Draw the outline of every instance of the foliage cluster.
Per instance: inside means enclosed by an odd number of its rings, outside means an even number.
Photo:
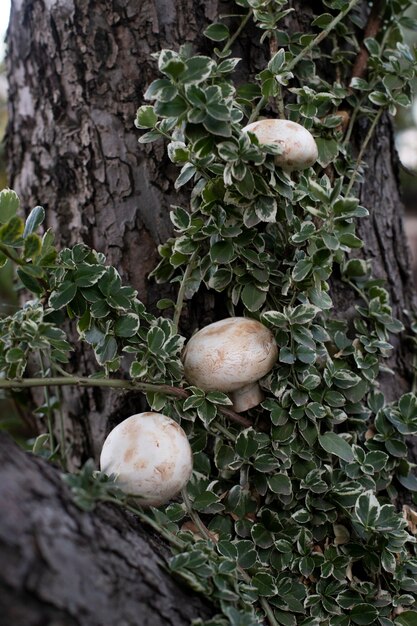
[[[65,315],[76,322],[79,338],[93,347],[99,368],[93,384],[113,383],[112,375],[128,365],[133,386],[146,390],[150,406],[179,420],[189,435],[194,455],[194,473],[183,500],[146,513],[135,508],[105,477],[95,475],[90,465],[68,479],[80,505],[89,510],[97,499],[125,503],[173,544],[171,571],[201,593],[210,596],[222,611],[209,625],[251,626],[267,620],[274,626],[358,625],[409,626],[416,625],[417,565],[414,528],[393,505],[399,488],[417,492],[417,482],[407,457],[406,437],[417,434],[417,397],[410,392],[394,403],[386,403],[377,380],[391,351],[390,334],[403,331],[401,323],[393,317],[388,293],[381,281],[373,278],[371,263],[356,253],[363,245],[355,230],[357,219],[369,216],[352,191],[366,174],[361,158],[382,115],[410,102],[409,83],[417,68],[415,53],[403,43],[401,27],[417,28],[405,14],[412,1],[397,0],[387,3],[380,34],[364,41],[368,56],[367,78],[350,75],[360,46],[357,35],[366,27],[357,0],[324,0],[328,11],[314,17],[311,33],[294,33],[286,0],[236,0],[241,15],[234,31],[222,21],[208,26],[205,36],[224,47],[214,49],[213,58],[195,54],[187,46],[155,54],[161,76],[150,85],[144,97],[151,103],[139,108],[136,123],[143,130],[142,143],[166,139],[169,159],[181,168],[175,187],[190,186],[190,207],[173,206],[170,217],[177,235],[160,247],[161,261],[152,274],[157,281],[179,283],[178,300],[160,300],[160,310],[174,310],[172,319],[149,314],[130,286],[124,286],[116,269],[107,265],[104,255],[81,244],[57,252],[51,231],[38,235],[45,211],[37,206],[25,222],[17,216],[19,201],[13,191],[0,194],[0,261],[14,261],[21,284],[35,295],[19,312],[0,320],[0,387],[20,387],[30,357],[39,355],[41,377],[53,375],[56,386],[74,380],[64,369],[71,347],[61,328]],[[267,396],[261,407],[249,412],[247,428],[224,416],[230,401],[224,394],[203,392],[183,381],[180,356],[185,339],[177,332],[183,303],[203,286],[224,295],[230,315],[249,315],[271,328],[280,347],[278,366],[262,381]],[[318,166],[288,175],[275,165],[276,146],[260,145],[255,136],[241,131],[265,109],[303,124],[315,135],[319,151]],[[240,59],[230,57],[231,45],[252,19],[273,51],[269,62],[252,83],[235,86],[232,75]],[[359,299],[345,318],[334,316],[329,280],[336,274]],[[357,157],[350,136],[359,120],[369,128]],[[65,458],[65,442],[55,445],[52,431],[47,441],[50,454],[59,450]],[[50,398],[46,395],[46,414],[53,414]]]

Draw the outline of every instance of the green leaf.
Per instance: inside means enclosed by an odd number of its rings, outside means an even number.
[[[255,206],[255,212],[259,219],[264,222],[274,223],[276,219],[277,209],[277,202],[275,198],[268,196],[260,196],[256,199]]]
[[[188,106],[185,100],[181,96],[177,95],[174,99],[166,103],[158,101],[155,105],[154,109],[156,113],[162,117],[179,117],[187,111]],[[148,132],[147,135],[151,135]],[[156,135],[159,136],[159,133]],[[143,140],[143,136],[141,139]]]
[[[25,355],[24,351],[20,348],[12,348],[7,351],[5,355],[5,359],[7,363],[14,363],[24,359]]]
[[[136,120],[135,124],[137,128],[142,129],[154,128],[158,120],[158,118],[154,110],[153,106],[147,105],[142,105],[137,111]]]
[[[16,215],[20,207],[20,201],[15,191],[8,189],[3,189],[0,193],[0,223],[5,224],[12,218]]]
[[[417,396],[412,393],[407,393],[402,396],[399,401],[398,405],[402,416],[405,420],[407,422],[411,421],[417,418]]]
[[[158,60],[158,67],[163,74],[169,76],[175,80],[181,75],[185,68],[185,64],[179,57],[177,53],[171,50],[164,49],[160,52]]]
[[[350,82],[350,88],[355,89],[363,91],[367,91],[369,88],[369,84],[365,79],[357,77],[353,77]]]
[[[153,327],[148,331],[147,338],[148,348],[152,353],[157,355],[160,351],[165,341],[165,334],[161,328],[157,327]]]
[[[102,366],[106,363],[111,362],[117,355],[117,341],[113,335],[107,334],[104,338],[100,343],[96,345],[95,350],[97,360]]]
[[[350,613],[350,618],[353,623],[359,626],[366,626],[373,623],[377,619],[378,615],[378,611],[376,607],[370,604],[360,603],[353,608]]]
[[[318,159],[319,164],[324,168],[334,161],[338,155],[339,151],[339,147],[337,141],[333,139],[316,138],[316,142],[318,149],[319,154]]]
[[[235,256],[235,252],[233,244],[230,240],[222,240],[224,241],[219,241],[213,244],[210,249],[210,257],[213,262],[223,264],[227,264],[231,262]]]
[[[179,141],[174,141],[167,145],[169,146],[167,148],[169,159],[174,163],[184,163],[188,160],[190,155],[188,149],[184,143]]]
[[[203,511],[208,509],[214,505],[218,504],[220,500],[218,495],[211,491],[206,491],[196,497],[193,503],[193,508],[198,511]]]
[[[40,296],[44,291],[41,285],[33,276],[29,274],[20,267],[17,272],[19,278],[26,289]]]
[[[268,484],[271,490],[275,493],[282,495],[291,495],[292,491],[292,486],[291,481],[287,475],[278,473],[272,476],[268,477]]]
[[[367,492],[359,496],[355,505],[355,515],[358,521],[366,528],[374,528],[379,516],[380,510],[381,508],[377,499],[372,491],[367,491]]]
[[[403,487],[409,491],[416,492],[417,492],[417,477],[411,473],[406,476],[398,475],[397,474],[397,478],[400,483]]]
[[[280,71],[285,62],[285,50],[282,48],[276,52],[272,57],[268,63],[268,69],[274,74],[278,74]]]
[[[42,242],[40,236],[34,233],[30,233],[25,240],[24,244],[24,248],[23,255],[26,259],[33,259],[39,255],[41,251]]]
[[[310,273],[313,267],[312,261],[309,259],[303,259],[298,261],[293,269],[292,273],[292,277],[295,282],[300,282],[304,280]]]
[[[153,130],[146,133],[139,138],[139,143],[144,143],[142,144],[150,143],[162,138],[162,136],[160,132],[156,130]]]
[[[252,579],[252,585],[256,590],[259,595],[263,597],[268,597],[276,595],[277,591],[274,579],[271,575],[267,573],[259,572]]]
[[[181,170],[180,174],[175,182],[175,189],[178,189],[188,182],[192,178],[196,172],[196,167],[190,163],[186,163]]]
[[[318,289],[314,287],[308,291],[308,296],[311,302],[320,309],[330,309],[333,307],[333,303],[329,295],[325,292]]]
[[[333,432],[328,432],[318,436],[318,440],[321,446],[325,451],[342,459],[348,462],[353,462],[354,458],[352,449],[350,445],[339,435]]]
[[[23,234],[23,238],[27,238],[30,234],[36,231],[38,227],[42,224],[45,218],[45,212],[44,208],[40,206],[35,206],[31,211],[27,219],[26,220]]]
[[[341,235],[339,239],[340,243],[347,246],[351,248],[359,248],[363,247],[363,241],[352,233],[346,233],[342,235]]]
[[[223,41],[228,38],[230,34],[227,26],[221,23],[212,23],[204,30],[203,34],[208,38],[212,40],[218,42]]]
[[[185,84],[197,84],[206,80],[211,74],[215,66],[215,62],[210,57],[204,56],[193,56],[185,62],[186,68],[181,77],[181,82]]]
[[[370,101],[378,106],[385,106],[388,104],[389,100],[388,96],[385,93],[377,91],[374,91],[370,93],[368,97]]]
[[[244,305],[249,311],[253,312],[257,311],[261,308],[265,301],[268,293],[259,289],[254,285],[252,284],[246,284],[241,293],[241,298]]]
[[[206,399],[210,402],[224,406],[229,406],[233,404],[229,397],[225,394],[221,392],[215,391],[211,391],[206,394]]]
[[[70,303],[74,298],[77,292],[77,286],[73,283],[69,281],[64,281],[58,288],[51,293],[49,300],[49,304],[53,310],[58,310]]]
[[[146,363],[138,362],[139,361],[135,361],[131,364],[130,369],[130,376],[133,378],[140,378],[144,377],[147,373],[148,371],[148,367]]]
[[[395,622],[394,622],[396,626],[417,626],[417,612],[415,611],[409,610],[403,612],[395,618]]]
[[[303,304],[295,307],[292,311],[288,313],[288,317],[291,324],[299,324],[303,325],[313,321],[319,311],[318,307],[308,304]]]
[[[7,245],[14,245],[20,241],[23,234],[24,228],[24,224],[22,219],[18,217],[12,217],[7,223],[0,227],[0,240]]]
[[[131,337],[135,335],[139,328],[140,322],[140,316],[131,313],[119,317],[115,323],[114,328],[115,335],[121,337]]]
[[[106,270],[104,266],[96,264],[92,264],[82,263],[75,272],[73,276],[73,280],[78,287],[85,288],[90,287],[96,284],[101,277],[105,274]]]
[[[215,135],[218,135],[224,137],[230,137],[232,134],[231,126],[229,122],[222,121],[215,118],[209,115],[204,118],[203,124],[207,131]]]

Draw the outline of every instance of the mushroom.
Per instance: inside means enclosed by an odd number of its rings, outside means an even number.
[[[257,381],[269,372],[277,359],[278,349],[274,336],[271,331],[258,321],[241,317],[232,317],[211,324],[197,332],[189,341],[182,355],[185,377],[190,383],[206,391],[218,391],[230,394],[233,404],[233,409],[237,412],[243,412],[259,404],[264,397]]]
[[[192,472],[192,451],[185,432],[174,420],[162,414],[154,412],[145,412],[131,416],[115,427],[105,440],[100,459],[101,470],[108,474],[115,474],[117,485],[126,493],[138,496],[139,503],[145,506],[160,506],[172,498],[187,484]]]
[[[275,163],[281,167],[285,171],[290,172],[294,170],[303,170],[313,165],[318,157],[318,148],[313,136],[308,130],[299,124],[288,120],[280,119],[264,119],[252,123],[243,128],[243,132],[251,132],[256,136],[260,144],[278,145],[282,147],[282,154],[275,156]]]

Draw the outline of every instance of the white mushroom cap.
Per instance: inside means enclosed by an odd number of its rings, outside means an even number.
[[[256,382],[270,371],[277,359],[278,349],[274,336],[271,331],[258,321],[240,317],[232,317],[211,324],[197,332],[189,341],[183,354],[184,373],[188,382],[206,391],[234,392],[232,396],[235,411],[244,411],[258,404],[264,399],[259,387]]]
[[[243,132],[250,132],[255,134],[261,144],[280,145],[283,150],[282,154],[275,156],[275,163],[288,172],[295,170],[303,170],[313,165],[316,161],[318,157],[318,148],[313,136],[308,130],[299,124],[288,120],[280,119],[264,119],[252,123],[243,128]]]
[[[129,417],[113,429],[105,440],[100,459],[101,470],[108,474],[117,474],[117,485],[126,493],[139,496],[138,501],[144,506],[159,506],[173,497],[187,484],[192,472],[192,451],[185,432],[174,420],[162,414],[153,412],[145,412]]]

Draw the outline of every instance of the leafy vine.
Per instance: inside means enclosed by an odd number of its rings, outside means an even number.
[[[393,317],[387,290],[372,275],[371,262],[348,255],[363,245],[355,230],[355,221],[369,215],[353,192],[365,175],[364,154],[382,116],[410,103],[410,82],[417,68],[415,53],[403,42],[401,26],[416,27],[404,13],[414,2],[403,0],[374,4],[366,26],[356,0],[325,0],[329,11],[316,16],[307,35],[288,30],[292,10],[286,0],[235,0],[242,11],[234,31],[225,23],[210,24],[204,34],[224,48],[214,48],[213,57],[194,54],[187,46],[154,54],[161,77],[150,84],[136,118],[137,128],[146,130],[139,142],[167,141],[168,158],[181,168],[175,186],[190,188],[190,207],[173,207],[170,217],[177,235],[160,246],[161,261],[152,273],[156,281],[179,283],[177,301],[160,300],[159,309],[173,312],[173,318],[152,316],[101,253],[80,244],[57,252],[51,230],[38,234],[46,213],[37,206],[25,222],[18,215],[19,201],[13,190],[0,193],[0,263],[14,262],[19,280],[35,297],[13,315],[0,318],[0,389],[40,386],[91,385],[143,391],[151,407],[183,423],[194,452],[194,473],[181,502],[144,512],[116,488],[116,484],[87,464],[79,475],[66,477],[80,506],[90,510],[99,499],[128,507],[172,544],[171,571],[197,591],[211,597],[221,611],[207,626],[250,626],[268,621],[271,626],[359,625],[410,626],[417,624],[417,612],[412,608],[417,597],[416,514],[409,506],[404,515],[392,505],[399,487],[417,492],[417,480],[407,459],[406,437],[417,434],[417,396],[408,392],[395,403],[386,403],[377,379],[392,349],[390,334],[402,331],[402,324]],[[267,395],[261,407],[241,416],[232,410],[226,394],[190,387],[183,378],[181,355],[185,339],[179,332],[182,307],[202,286],[224,295],[230,315],[246,315],[261,321],[273,331],[280,349],[278,364],[262,383]],[[319,154],[317,166],[290,175],[275,165],[277,146],[261,145],[253,134],[242,132],[242,127],[262,114],[276,115],[301,123],[315,135]],[[230,57],[232,45],[251,20],[262,32],[261,40],[268,40],[273,55],[254,83],[235,86],[232,75],[240,59]],[[65,314],[76,321],[79,340],[93,346],[100,371],[92,378],[70,375],[64,370],[72,347],[61,327]],[[347,287],[359,298],[353,321],[333,318],[329,280],[336,268]],[[57,440],[50,395],[45,395],[50,434],[35,445],[37,450],[65,458],[64,442]],[[367,119],[368,130],[356,155],[351,139],[356,122]],[[25,378],[29,356],[39,354],[39,378]],[[130,362],[130,380],[114,377],[126,357]],[[331,65],[330,78],[323,78],[322,62]],[[337,46],[322,45],[332,35]]]

